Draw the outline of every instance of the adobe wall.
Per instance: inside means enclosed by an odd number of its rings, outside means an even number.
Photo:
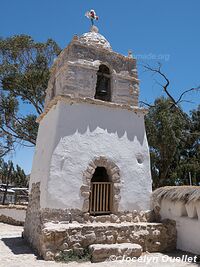
[[[26,211],[27,206],[13,205],[0,205],[0,222],[2,222],[15,225],[23,225],[25,221]]]
[[[151,183],[150,162],[148,145],[146,137],[144,122],[144,115],[142,111],[136,112],[118,107],[98,105],[98,101],[92,104],[88,103],[73,102],[73,99],[68,102],[60,101],[54,106],[50,110],[41,121],[40,124],[36,148],[31,175],[30,184],[37,182],[41,182],[41,197],[40,202],[41,208],[64,209],[70,209],[72,208],[87,211],[87,201],[81,189],[88,188],[87,180],[91,178],[95,168],[90,165],[96,161],[98,166],[102,160],[106,165],[107,170],[111,172],[115,180],[114,188],[115,201],[116,205],[115,212],[128,211],[144,211],[150,209]]]
[[[192,196],[192,191],[197,192],[193,194],[198,195],[198,190],[200,196],[200,188],[196,187],[195,191],[193,186],[185,188],[177,187],[171,188],[171,193],[173,193],[173,196],[168,195],[162,197],[158,202],[155,196],[154,199],[154,209],[159,215],[163,219],[167,219],[165,218],[171,219],[176,221],[177,235],[177,249],[190,252],[199,255],[200,253],[200,199],[197,198],[193,200],[189,201],[190,195]],[[176,189],[180,189],[179,192],[175,192]],[[166,192],[170,190],[170,187],[165,190],[167,191]],[[162,191],[162,188],[159,188],[160,192]],[[185,189],[188,191],[184,194]],[[180,196],[181,193],[181,199],[178,199]],[[165,188],[164,186],[163,190],[164,192]]]

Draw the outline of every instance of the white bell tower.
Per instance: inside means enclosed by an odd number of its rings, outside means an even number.
[[[57,221],[75,221],[81,223],[98,220],[98,216],[107,216],[108,220],[118,219],[125,214],[150,209],[150,197],[152,190],[152,184],[150,170],[150,158],[144,122],[145,109],[138,107],[139,83],[136,66],[136,60],[130,56],[124,56],[113,51],[109,43],[98,31],[97,27],[92,26],[91,31],[80,36],[75,36],[70,43],[61,53],[55,62],[51,70],[51,75],[46,93],[45,108],[44,113],[38,118],[39,128],[30,182],[30,197],[25,226],[25,235],[35,248],[39,247],[39,232],[44,222]]]

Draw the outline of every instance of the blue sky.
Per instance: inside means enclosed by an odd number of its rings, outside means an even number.
[[[5,38],[17,34],[26,34],[31,35],[36,41],[44,41],[50,38],[54,39],[63,49],[69,43],[74,34],[81,34],[88,31],[91,23],[86,19],[84,15],[87,10],[95,9],[99,18],[97,25],[101,34],[107,38],[115,51],[127,55],[129,48],[138,59],[138,65],[140,84],[140,99],[152,103],[154,99],[162,94],[162,90],[155,82],[155,78],[149,73],[144,72],[141,65],[147,63],[153,66],[159,61],[163,64],[163,70],[167,75],[171,82],[170,90],[176,98],[183,90],[200,85],[200,0],[170,0],[166,1],[154,0],[126,0],[122,1],[118,0],[101,0],[97,1],[87,0],[75,0],[71,1],[65,0],[1,0],[0,5],[1,14],[0,19],[0,36]],[[33,149],[25,149],[19,148],[13,156],[8,157],[25,169],[26,173],[30,173],[33,154]],[[185,103],[183,107],[185,111],[196,108],[200,98],[200,94],[195,93],[187,96],[186,100],[193,100],[193,104]]]

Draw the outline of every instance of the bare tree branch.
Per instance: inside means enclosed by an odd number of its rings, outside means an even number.
[[[188,93],[193,91],[197,91],[200,90],[200,86],[196,87],[198,88],[193,88],[186,90],[182,93],[177,101],[177,103],[180,103],[182,101],[183,102],[182,98],[183,98],[184,95]],[[186,101],[185,99],[184,101]]]
[[[162,71],[161,69],[162,67],[161,63],[158,62],[158,66],[157,67],[153,67],[147,64],[148,65],[143,65],[144,69],[153,73],[153,74],[157,74],[164,79],[164,84],[160,83],[161,82],[156,81],[158,85],[159,84],[162,87],[164,91],[172,102],[172,104],[170,108],[174,108],[173,107],[177,109],[181,115],[181,116],[185,117],[185,116],[181,110],[178,106],[180,103],[185,102],[190,102],[190,101],[182,99],[184,95],[185,95],[190,92],[195,91],[200,91],[200,86],[199,86],[195,88],[188,89],[183,92],[177,100],[176,100],[170,92],[169,89],[170,84],[170,80],[167,77]],[[150,107],[153,106],[147,103],[143,103],[146,105]],[[143,102],[142,100],[141,102]]]
[[[172,101],[175,104],[173,105],[177,105],[177,103],[173,96],[169,93],[168,86],[169,88],[170,83],[169,79],[167,77],[161,70],[162,65],[159,63],[158,62],[158,67],[156,68],[154,68],[148,65],[144,65],[144,67],[145,69],[154,73],[156,73],[160,75],[160,76],[164,78],[165,82],[165,84],[161,85],[163,84],[160,84],[163,88],[164,91],[167,95]]]
[[[149,107],[155,107],[155,105],[152,105],[148,103],[143,101],[139,101],[139,103],[145,105]]]

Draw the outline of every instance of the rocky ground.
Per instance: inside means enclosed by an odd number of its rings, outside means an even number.
[[[39,266],[37,267],[44,266],[49,267],[53,266],[58,267],[64,266],[73,267],[79,266],[84,267],[106,267],[111,266],[115,267],[122,266],[128,266],[141,267],[139,266],[158,267],[162,266],[165,267],[199,267],[200,263],[190,263],[182,261],[178,262],[172,262],[175,258],[180,257],[188,253],[175,252],[170,255],[166,255],[159,253],[155,253],[147,254],[143,255],[143,259],[139,262],[132,259],[132,263],[129,258],[124,260],[125,261],[116,260],[114,256],[111,258],[109,262],[99,263],[95,263],[85,262],[81,263],[71,262],[67,264],[52,262],[48,262],[41,259],[33,252],[21,237],[21,233],[24,228],[19,226],[14,226],[6,224],[0,223],[0,266],[11,267],[26,267],[30,265],[32,267]]]

